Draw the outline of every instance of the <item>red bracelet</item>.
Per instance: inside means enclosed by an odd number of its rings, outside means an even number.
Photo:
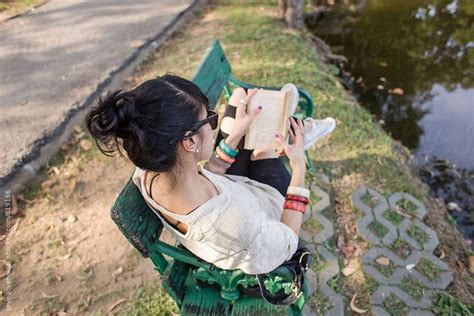
[[[302,202],[302,203],[307,204],[309,203],[309,199],[305,197],[297,195],[291,194],[287,194],[285,198],[285,199],[290,200]]]
[[[286,200],[283,207],[285,209],[289,209],[294,210],[300,212],[304,214],[306,210],[306,204],[302,203],[303,202],[296,201]]]

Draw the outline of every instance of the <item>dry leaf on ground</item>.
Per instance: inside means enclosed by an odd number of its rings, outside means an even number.
[[[351,310],[358,314],[362,314],[367,312],[368,310],[361,309],[356,306],[355,307],[355,302],[357,295],[357,293],[355,293],[351,300],[350,305]]]
[[[390,264],[390,260],[388,258],[384,257],[380,257],[375,260],[378,264],[379,264],[383,266],[386,266]]]
[[[79,143],[80,147],[84,150],[86,151],[90,150],[93,146],[93,144],[90,140],[84,139],[82,139]]]

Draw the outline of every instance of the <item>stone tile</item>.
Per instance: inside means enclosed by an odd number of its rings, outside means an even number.
[[[330,204],[330,199],[328,194],[324,191],[315,185],[312,185],[310,190],[322,199],[318,202],[312,207],[313,211],[313,216],[315,212],[320,212],[327,208]]]
[[[420,250],[424,250],[431,253],[438,246],[439,242],[435,232],[430,228],[423,223],[418,219],[416,218],[412,220],[405,218],[399,227],[400,238],[407,242],[410,245],[416,249]],[[415,240],[409,236],[407,232],[409,228],[412,224],[416,225],[425,232],[429,239],[422,245],[421,245]]]
[[[329,250],[322,246],[317,246],[317,250],[320,255],[329,263],[321,272],[319,277],[320,283],[319,287],[321,292],[333,303],[333,307],[326,313],[326,316],[335,316],[344,315],[344,305],[342,296],[338,294],[329,286],[327,282],[336,275],[339,271],[339,267],[337,259]]]
[[[429,308],[433,304],[431,300],[435,292],[427,290],[424,294],[424,296],[421,300],[417,301],[408,294],[403,291],[399,288],[394,286],[381,285],[372,295],[370,299],[373,305],[383,306],[383,302],[392,294],[396,296],[400,300],[405,303],[408,307],[413,308],[418,308],[425,309]]]
[[[370,223],[374,221],[374,218],[371,207],[361,201],[362,197],[368,194],[367,188],[360,188],[353,192],[352,196],[352,200],[353,206],[360,210],[364,213],[364,216],[356,221],[357,228],[360,235],[364,238],[370,242],[374,244],[380,244],[381,240],[380,238],[370,231],[368,227]]]
[[[315,215],[313,212],[313,216],[315,220],[316,220],[324,227],[322,231],[321,231],[314,237],[314,241],[319,244],[323,243],[329,239],[334,235],[334,231],[332,222],[328,220],[325,216],[318,212]]]

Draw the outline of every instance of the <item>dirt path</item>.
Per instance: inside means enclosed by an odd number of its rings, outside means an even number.
[[[76,144],[65,163],[52,168],[52,172],[43,183],[43,187],[49,189],[47,194],[40,192],[30,203],[26,202],[34,192],[29,192],[24,198],[19,200],[19,213],[25,217],[17,217],[14,223],[19,219],[18,227],[12,239],[11,258],[13,262],[12,277],[12,294],[11,299],[12,315],[46,313],[64,310],[73,314],[95,311],[105,312],[109,305],[122,298],[128,299],[136,286],[157,278],[157,274],[148,260],[141,260],[140,255],[126,242],[109,217],[109,209],[132,169],[125,161],[118,159],[104,159],[91,153],[96,149],[85,152]]]

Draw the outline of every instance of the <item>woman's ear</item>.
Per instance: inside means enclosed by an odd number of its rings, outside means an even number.
[[[196,134],[194,135],[181,141],[182,147],[183,145],[184,150],[191,152],[196,152],[196,151],[198,148],[198,135]]]

